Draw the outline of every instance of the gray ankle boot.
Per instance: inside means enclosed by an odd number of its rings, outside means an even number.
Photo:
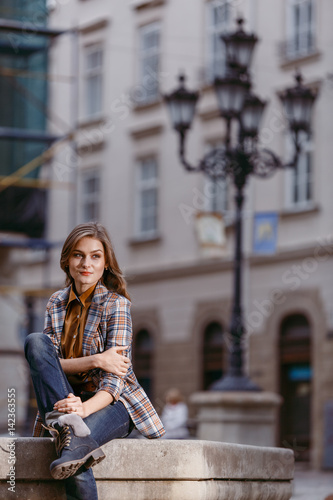
[[[56,450],[59,458],[51,463],[50,468],[50,472],[54,479],[65,479],[75,474],[78,469],[84,465],[87,469],[95,465],[105,458],[105,455],[95,440],[89,436],[90,430],[79,415],[73,414],[62,414],[57,420],[52,422],[47,428],[52,435],[56,438]]]

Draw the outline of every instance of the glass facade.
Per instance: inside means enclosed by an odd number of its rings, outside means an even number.
[[[46,27],[47,21],[47,13],[46,0],[2,0],[0,8],[1,27],[0,33],[0,156],[2,160],[0,164],[0,180],[19,171],[20,168],[40,155],[49,146],[45,140],[31,140],[24,137],[27,132],[35,131],[42,134],[46,131],[47,119],[47,70],[49,37],[30,32],[23,27],[27,26]],[[7,187],[2,185],[0,189],[0,230],[10,232],[21,232],[32,237],[43,237],[46,208],[46,193],[31,181],[39,178],[41,164],[32,169],[17,182]],[[22,23],[22,30],[18,29],[16,23]]]

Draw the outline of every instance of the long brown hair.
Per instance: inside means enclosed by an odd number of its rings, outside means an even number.
[[[73,279],[69,272],[69,266],[68,268],[69,259],[79,240],[85,237],[93,238],[99,240],[103,245],[105,256],[105,263],[107,267],[103,274],[101,281],[109,290],[116,292],[130,300],[125,279],[117,261],[113,247],[109,236],[104,226],[99,223],[93,222],[88,222],[76,226],[67,237],[62,249],[60,261],[60,267],[66,274],[66,286],[67,286],[73,283]]]

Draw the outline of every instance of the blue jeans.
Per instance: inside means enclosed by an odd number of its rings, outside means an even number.
[[[70,392],[75,393],[68,380],[62,368],[55,348],[51,340],[47,335],[40,333],[33,333],[27,336],[25,343],[25,355],[29,364],[39,412],[45,424],[45,414],[53,411],[54,403],[67,397]],[[100,446],[113,439],[126,437],[133,428],[133,423],[124,405],[119,400],[90,415],[84,419],[91,432],[91,436]],[[98,500],[96,484],[92,470],[81,467],[74,476],[64,480],[68,500]],[[91,397],[93,393],[78,394],[83,400]]]

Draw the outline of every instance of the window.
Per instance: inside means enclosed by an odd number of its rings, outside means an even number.
[[[216,76],[221,77],[225,75],[226,66],[225,59],[225,47],[223,42],[220,38],[220,35],[230,29],[232,19],[231,4],[230,0],[212,0],[207,5],[208,12],[207,17],[207,35],[208,41],[207,46],[208,50],[207,57],[207,62],[206,77],[208,82],[212,82]]]
[[[137,178],[137,193],[136,230],[137,236],[143,238],[155,237],[157,232],[158,218],[158,172],[156,159],[151,158],[140,161],[138,165]]]
[[[206,390],[215,382],[221,378],[223,374],[224,365],[223,352],[223,331],[220,323],[216,322],[210,322],[207,326],[204,332],[203,341],[203,389]]]
[[[98,170],[94,169],[82,173],[82,217],[84,222],[95,221],[99,220],[100,216],[100,175]]]
[[[147,103],[156,101],[159,95],[159,70],[160,48],[160,24],[155,22],[147,25],[141,28],[140,31],[139,76],[140,92],[137,92],[136,101],[139,103]]]
[[[228,185],[229,183],[227,178],[225,179],[220,178],[218,179],[214,179],[206,177],[205,180],[204,192],[205,198],[205,210],[211,212],[217,212],[226,215],[228,208],[228,191],[229,193]],[[216,149],[223,149],[224,145],[218,142],[209,144],[207,148],[207,153]]]
[[[291,59],[308,55],[314,51],[315,47],[315,4],[314,0],[288,0],[287,9],[287,39],[286,56]]]
[[[95,45],[86,48],[85,57],[85,110],[87,119],[97,117],[101,114],[102,110],[103,73],[103,52],[101,47]]]
[[[280,356],[280,392],[283,398],[283,402],[280,414],[280,435],[281,445],[285,447],[297,442],[297,453],[294,454],[297,461],[307,461],[310,459],[311,439],[311,419],[312,393],[313,389],[312,384],[313,373],[311,355],[312,348],[311,329],[310,325],[306,317],[300,313],[285,317],[280,326],[279,358]]]
[[[153,378],[153,356],[154,346],[152,337],[147,329],[141,329],[135,336],[133,348],[133,366],[139,383],[143,388],[149,397],[152,397],[153,387],[152,388]]]
[[[207,203],[206,210],[212,212],[216,212],[220,213],[225,214],[228,209],[228,183],[226,179],[215,179],[207,178],[205,184],[205,196]]]
[[[291,168],[286,171],[286,200],[287,208],[306,208],[313,203],[313,164],[312,143],[309,141],[303,142],[303,149],[295,169]]]

